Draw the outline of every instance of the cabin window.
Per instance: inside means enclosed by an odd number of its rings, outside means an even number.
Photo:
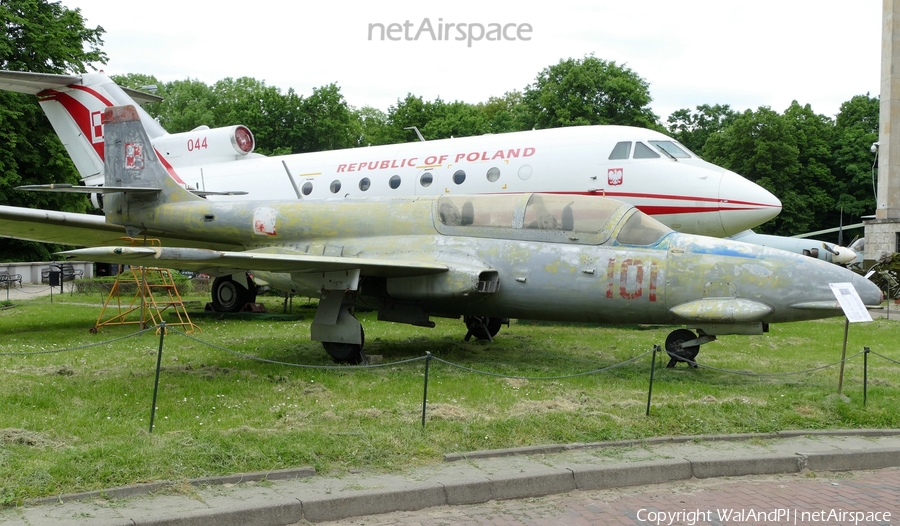
[[[649,141],[650,144],[674,158],[690,158],[690,154],[672,141]]]
[[[636,142],[634,152],[633,159],[639,159],[660,158],[660,155],[644,144],[640,142]]]
[[[401,182],[401,179],[399,175],[393,175],[389,180],[389,185],[391,189],[396,189],[400,186]]]
[[[500,171],[497,167],[492,167],[486,172],[486,177],[489,182],[495,182],[499,179],[500,175]]]
[[[420,185],[423,187],[428,187],[432,184],[433,180],[433,176],[431,172],[426,172],[421,175],[420,180]]]
[[[465,171],[461,170],[457,170],[453,175],[453,182],[458,185],[462,184],[465,180],[466,179],[466,175]]]
[[[364,178],[360,180],[359,185],[359,189],[364,192],[368,190],[371,186],[371,182],[369,178]]]
[[[309,196],[312,191],[313,187],[313,186],[311,182],[306,182],[302,187],[301,191],[303,195]]]
[[[673,231],[658,221],[647,215],[642,213],[634,213],[626,222],[616,237],[616,241],[621,244],[632,245],[651,245],[656,243],[665,235]]]
[[[341,188],[341,183],[339,180],[335,180],[330,184],[330,189],[331,193],[335,194],[339,192]]]
[[[531,165],[524,165],[519,168],[518,173],[518,177],[523,180],[529,179],[532,175],[533,171]]]
[[[631,149],[631,141],[624,141],[616,144],[609,156],[608,159],[611,160],[628,159],[630,155]]]

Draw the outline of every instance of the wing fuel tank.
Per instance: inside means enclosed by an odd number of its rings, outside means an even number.
[[[757,301],[741,298],[707,298],[689,302],[671,308],[670,312],[688,322],[730,323],[741,322],[755,322],[772,313],[772,307]]]

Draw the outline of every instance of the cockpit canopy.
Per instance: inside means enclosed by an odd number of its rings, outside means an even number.
[[[604,244],[615,234],[615,241],[620,244],[637,245],[653,245],[672,230],[624,202],[597,196],[580,196],[553,194],[496,194],[492,195],[453,195],[440,197],[436,202],[435,226],[442,234],[589,244]]]

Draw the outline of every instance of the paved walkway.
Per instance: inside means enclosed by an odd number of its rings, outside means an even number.
[[[877,471],[781,475],[707,479],[597,491],[578,491],[538,498],[497,501],[467,506],[442,506],[414,512],[400,512],[319,523],[323,526],[349,524],[357,526],[414,525],[643,525],[706,525],[719,526],[727,524],[874,525],[900,524],[900,468],[887,468]]]
[[[818,433],[810,432],[653,440],[639,443],[579,444],[472,453],[463,457],[450,457],[442,464],[393,475],[353,474],[335,478],[316,475],[261,483],[229,483],[163,490],[158,486],[128,488],[83,496],[81,500],[56,499],[20,508],[0,510],[0,524],[37,526],[54,525],[252,525],[269,526],[334,521],[344,524],[652,524],[900,524],[900,430],[856,430],[845,432]],[[134,495],[126,498],[104,499],[109,496]],[[729,519],[718,518],[725,512],[733,513]],[[278,472],[278,477],[289,477],[291,472]],[[838,520],[827,521],[833,510]],[[759,519],[761,513],[780,513]]]

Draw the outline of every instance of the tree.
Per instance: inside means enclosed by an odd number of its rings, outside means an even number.
[[[212,87],[212,94],[214,99],[212,127],[240,124],[247,126],[254,134],[258,152],[267,155],[279,155],[302,151],[304,141],[301,128],[303,99],[290,88],[284,96],[278,87],[266,86],[265,82],[248,77],[243,77],[238,79],[227,78],[219,81]]]
[[[658,118],[649,107],[651,100],[648,83],[629,68],[611,61],[605,61],[590,55],[581,60],[567,59],[546,68],[539,73],[534,83],[525,88],[524,103],[528,109],[531,126],[539,128],[547,128],[578,125],[607,124],[627,125],[659,129]]]
[[[668,129],[674,138],[696,153],[701,152],[709,137],[725,128],[739,115],[730,109],[729,105],[723,105],[717,104],[713,106],[705,104],[697,106],[695,113],[688,109],[680,109],[672,113],[667,119]]]
[[[801,106],[794,101],[783,116],[767,107],[761,107],[756,111],[748,110],[738,116],[722,131],[711,135],[706,141],[702,154],[707,160],[736,172],[769,190],[781,200],[783,208],[779,216],[754,230],[764,233],[783,235],[793,235],[828,226],[829,214],[834,211],[835,202],[830,193],[835,184],[830,169],[830,157],[831,123],[829,118],[813,113],[809,105]]]
[[[871,97],[867,94],[856,96],[842,104],[835,121],[834,142],[832,147],[837,188],[837,205],[850,215],[860,216],[874,213],[876,205],[876,183],[874,171],[875,156],[870,150],[872,144],[878,140],[880,103],[878,97]]]
[[[90,206],[86,197],[76,194],[21,192],[12,189],[17,186],[28,184],[57,183],[79,183],[78,173],[33,95],[5,92],[0,93],[0,204],[83,212]],[[0,40],[0,69],[49,73],[84,73],[92,62],[105,63],[106,55],[99,49],[103,28],[87,28],[79,9],[71,10],[56,2],[41,0],[3,0],[0,4],[0,21],[4,25]],[[50,260],[50,251],[42,245],[14,240],[0,240],[0,258],[7,260]]]
[[[331,83],[325,86],[313,89],[313,94],[301,102],[302,120],[300,126],[301,143],[295,151],[296,153],[321,151],[352,147],[357,145],[362,132],[362,125],[353,110],[349,106],[335,83]]]
[[[531,128],[528,109],[524,103],[522,91],[513,91],[505,93],[502,97],[490,97],[486,103],[481,103],[476,106],[484,114],[490,133],[502,133],[527,130]]]

